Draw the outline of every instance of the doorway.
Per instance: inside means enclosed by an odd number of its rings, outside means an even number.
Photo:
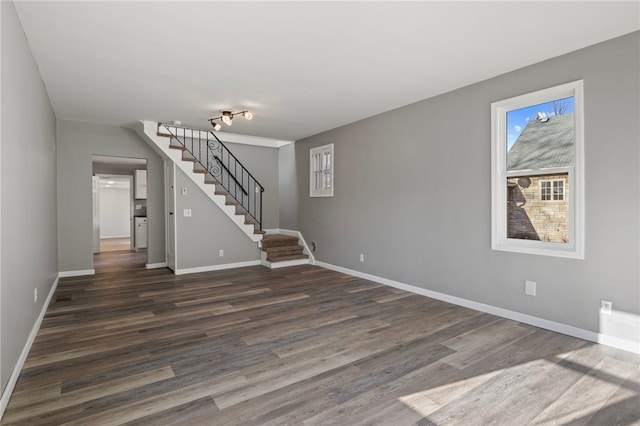
[[[147,159],[93,155],[92,160],[93,175],[92,177],[93,195],[93,254],[108,252],[141,252],[146,258],[147,237],[144,233],[144,242],[135,227],[139,221],[144,220],[146,226],[146,178],[144,184],[144,193],[137,188],[141,183],[140,174],[146,177]]]
[[[101,174],[96,176],[98,179],[98,210],[99,252],[120,251],[133,249],[133,240],[132,223],[131,219],[134,215],[132,203],[132,195],[131,191],[133,182],[132,176],[122,175],[107,175]]]

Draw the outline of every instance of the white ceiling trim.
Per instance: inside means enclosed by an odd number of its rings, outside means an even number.
[[[165,136],[171,136],[171,132],[167,131],[167,127],[177,126],[180,130],[176,135],[189,139],[197,139],[200,137],[205,137],[202,132],[206,135],[207,133],[211,132],[223,142],[235,143],[240,144],[258,146],[272,148],[279,148],[295,142],[290,140],[285,140],[233,133],[219,132],[215,132],[211,130],[188,128],[181,125],[176,125],[161,123],[156,123],[156,127],[158,128],[158,133]]]

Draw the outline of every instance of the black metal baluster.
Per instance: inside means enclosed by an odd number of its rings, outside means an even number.
[[[204,166],[205,176],[216,180],[224,190],[236,200],[244,211],[258,224],[258,229],[262,230],[263,211],[263,199],[262,194],[265,189],[222,142],[213,132],[206,132],[207,136],[203,140],[202,131],[185,127],[171,126],[161,123],[168,131],[172,138],[188,151],[194,161]],[[194,132],[198,131],[198,148],[197,153],[194,146],[196,139]],[[187,145],[187,131],[190,131],[190,151]],[[202,157],[203,141],[205,145],[206,154]],[[219,169],[218,176],[214,175],[214,169]],[[178,137],[182,130],[182,140]],[[233,170],[231,164],[233,160]],[[233,189],[231,186],[233,181]]]

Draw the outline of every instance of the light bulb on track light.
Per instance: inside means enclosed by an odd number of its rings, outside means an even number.
[[[222,114],[221,120],[226,124],[229,126],[233,125],[232,124],[232,120],[233,116],[232,112],[228,111],[224,111]]]

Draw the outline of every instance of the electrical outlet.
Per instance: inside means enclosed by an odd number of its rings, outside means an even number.
[[[364,254],[360,254],[359,257],[360,262],[364,262]]]
[[[536,286],[537,286],[536,282],[530,281],[525,281],[525,294],[528,295],[532,296],[536,296]]]
[[[223,257],[224,255],[224,250],[220,249],[222,250],[219,250],[219,257]]]
[[[183,213],[184,217],[190,217],[192,216],[192,212],[191,209],[184,209]]]
[[[613,311],[612,303],[611,301],[601,300],[601,305],[600,312],[605,315],[612,315],[612,309]]]
[[[38,289],[36,288],[34,288],[34,303],[37,302],[38,298]]]

